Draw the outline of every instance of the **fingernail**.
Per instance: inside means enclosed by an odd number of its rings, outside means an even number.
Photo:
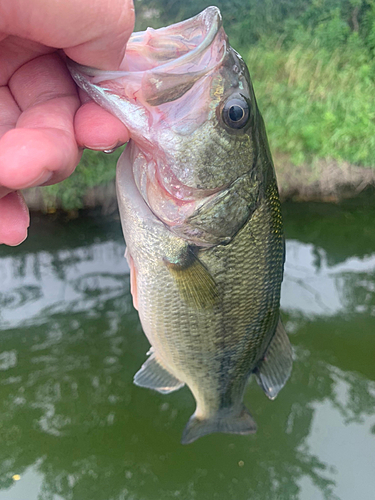
[[[42,186],[46,184],[52,177],[54,173],[55,172],[49,172],[41,179],[43,180],[41,180],[39,185]]]
[[[125,144],[124,142],[120,141],[112,145],[106,146],[101,146],[97,145],[93,146],[85,145],[83,146],[87,149],[90,149],[95,151],[99,151],[103,152],[107,154],[111,154],[112,153],[117,149]]]
[[[23,189],[36,186],[41,186],[48,182],[52,177],[54,173],[55,172],[47,171],[43,171],[38,178],[34,179],[27,184],[28,185],[23,185],[22,188]]]

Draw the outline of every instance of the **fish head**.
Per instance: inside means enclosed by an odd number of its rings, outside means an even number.
[[[97,102],[121,119],[130,131],[132,143],[130,156],[136,184],[142,196],[154,214],[175,232],[198,246],[211,246],[227,239],[239,229],[238,220],[229,221],[223,230],[215,231],[215,207],[223,211],[222,203],[231,187],[237,180],[252,173],[258,140],[259,114],[248,70],[240,55],[230,46],[222,24],[221,12],[215,7],[209,7],[195,17],[168,27],[155,30],[150,28],[143,32],[133,34],[128,42],[126,54],[119,71],[112,72],[90,69],[70,62],[70,69],[75,80]],[[232,207],[230,218],[238,219],[239,211]],[[248,209],[241,209],[240,217],[245,217]],[[196,222],[193,229],[189,223],[192,219]],[[223,217],[216,217],[219,224]],[[199,221],[200,213],[205,220]]]

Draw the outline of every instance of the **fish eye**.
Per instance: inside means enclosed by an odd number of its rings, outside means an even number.
[[[225,124],[229,127],[233,129],[240,129],[244,127],[248,121],[250,113],[249,106],[246,100],[241,98],[229,98],[225,104],[222,110],[222,117]]]

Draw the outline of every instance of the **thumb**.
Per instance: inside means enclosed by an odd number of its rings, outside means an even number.
[[[38,42],[44,45],[58,49],[64,49],[67,55],[78,63],[103,69],[118,69],[124,54],[126,43],[134,27],[134,9],[132,0],[66,0],[62,2],[46,0],[0,0],[0,39],[3,34],[13,35]]]

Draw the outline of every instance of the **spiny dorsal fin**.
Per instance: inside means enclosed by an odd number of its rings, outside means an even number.
[[[200,309],[211,307],[217,302],[219,295],[216,283],[206,268],[191,250],[188,257],[179,263],[172,263],[167,258],[163,259],[165,263],[176,282],[182,298],[191,306]]]
[[[283,326],[280,318],[274,335],[269,345],[263,358],[258,365],[255,372],[259,384],[270,399],[274,399],[285,384],[291,374],[293,359],[292,348],[288,337]]]
[[[168,393],[179,389],[184,386],[184,383],[179,380],[170,373],[155,356],[153,353],[146,362],[142,366],[140,370],[136,374],[134,378],[134,383],[139,386],[155,390],[162,393]]]

